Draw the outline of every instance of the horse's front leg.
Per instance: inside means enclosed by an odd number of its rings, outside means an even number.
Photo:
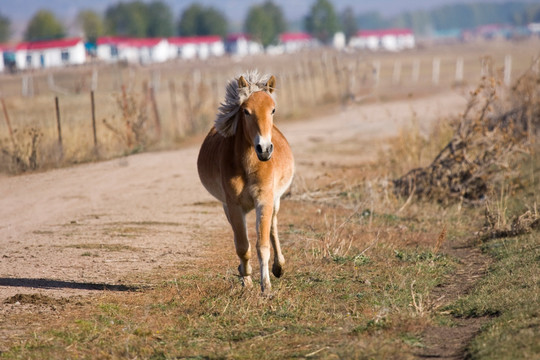
[[[278,223],[277,216],[279,211],[280,205],[280,198],[278,197],[274,204],[274,210],[272,216],[272,221],[271,225],[270,238],[274,251],[274,260],[272,270],[273,274],[278,278],[283,275],[283,267],[285,263],[285,260],[282,253],[278,233]]]
[[[224,205],[224,210],[231,225],[234,233],[234,240],[236,251],[240,261],[240,264],[238,268],[242,281],[243,286],[250,288],[252,287],[251,273],[252,271],[249,261],[251,254],[250,244],[248,239],[245,216],[245,213],[241,206],[230,202],[228,205]]]
[[[257,245],[256,243],[258,257],[260,266],[261,278],[261,290],[264,294],[270,292],[271,286],[269,272],[270,246],[270,232],[272,221],[272,217],[274,210],[273,198],[256,205],[256,218],[257,240]]]

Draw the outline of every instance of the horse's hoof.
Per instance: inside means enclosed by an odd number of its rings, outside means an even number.
[[[270,290],[266,290],[261,292],[263,298],[270,300],[274,298],[275,294],[276,294],[275,291]]]
[[[251,277],[252,276],[243,276],[242,278],[241,276],[242,282],[242,286],[245,288],[249,289],[253,288],[253,283]]]
[[[272,272],[276,278],[280,278],[283,275],[284,271],[282,266],[278,264],[274,263],[272,267]]]

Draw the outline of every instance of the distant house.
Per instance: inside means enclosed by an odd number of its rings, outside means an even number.
[[[0,72],[3,72],[5,67],[4,62],[4,51],[5,47],[1,44],[0,45]]]
[[[540,23],[529,23],[527,26],[527,28],[531,33],[536,35],[540,35]]]
[[[131,63],[139,63],[143,64],[163,62],[169,59],[169,42],[164,38],[132,38],[108,36],[106,37],[101,37],[97,39],[97,48],[96,53],[98,59],[109,62],[119,61],[125,61]]]
[[[205,59],[214,56],[223,56],[225,53],[225,45],[220,36],[197,36],[195,37],[174,37],[168,38],[169,48],[169,58],[196,59],[194,58]]]
[[[16,45],[13,51],[17,69],[27,69],[46,68],[70,65],[77,65],[85,63],[86,59],[86,53],[84,43],[81,38],[71,38],[67,39],[62,39],[42,41],[27,42],[23,42]]]
[[[235,34],[231,34],[227,36],[225,45],[228,52],[234,55],[242,56],[258,54],[264,51],[262,44],[251,39],[248,35],[241,33],[237,33]]]
[[[279,40],[283,47],[285,53],[293,53],[304,49],[316,47],[318,43],[317,40],[307,33],[299,32],[294,33],[290,32],[288,33],[284,33],[279,36]]]
[[[411,29],[383,29],[381,30],[364,30],[358,31],[356,35],[350,39],[349,46],[361,49],[367,49],[375,51],[377,50],[398,51],[406,49],[410,49],[415,47],[415,38]]]

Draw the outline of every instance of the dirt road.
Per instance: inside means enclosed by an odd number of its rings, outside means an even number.
[[[137,274],[143,274],[184,261],[197,258],[211,241],[208,235],[211,230],[228,226],[220,207],[199,183],[196,167],[197,146],[175,151],[141,154],[104,162],[87,164],[40,173],[11,177],[0,177],[0,302],[16,294],[43,293],[53,297],[82,295],[104,288],[113,289],[124,284],[128,275],[132,283]],[[297,163],[297,173],[304,178],[315,176],[320,165],[330,163],[357,164],[373,158],[377,150],[373,145],[379,141],[397,134],[399,129],[411,121],[415,112],[422,128],[428,128],[430,122],[444,115],[455,114],[464,110],[465,97],[452,93],[425,98],[354,106],[330,116],[325,116],[305,121],[278,125],[291,144]],[[358,153],[358,143],[366,143],[365,151]]]

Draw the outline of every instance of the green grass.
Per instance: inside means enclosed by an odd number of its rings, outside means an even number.
[[[488,317],[489,321],[483,327],[480,334],[472,340],[467,350],[471,359],[540,359],[540,275],[540,229],[536,228],[529,233],[516,236],[484,240],[479,247],[494,259],[487,273],[467,296],[460,299],[447,308],[455,317]],[[540,199],[538,191],[538,181],[540,174],[540,160],[537,155],[525,160],[520,175],[515,179],[518,184],[513,191],[503,194],[496,205],[501,213],[496,214],[503,224],[509,224],[518,216],[529,210],[535,213]],[[538,154],[538,145],[532,152]]]
[[[471,317],[488,316],[493,317],[469,346],[469,352],[472,359],[532,359],[540,356],[540,284],[540,232],[528,234],[512,238],[506,238],[488,241],[482,248],[496,259],[485,278],[480,281],[471,294],[455,303],[450,308],[454,316]]]

